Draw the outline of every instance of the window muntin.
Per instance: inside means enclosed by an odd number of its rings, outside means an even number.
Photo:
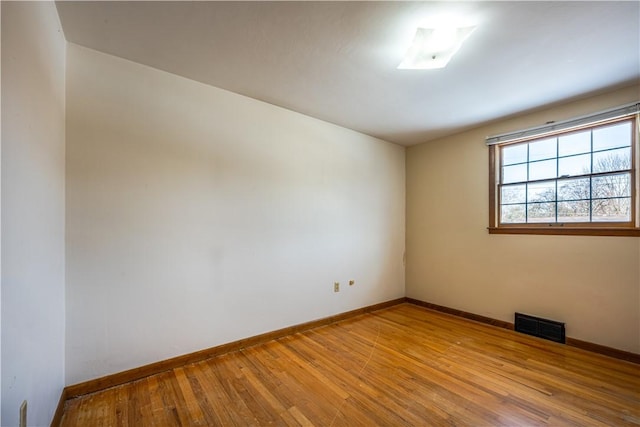
[[[497,145],[498,160],[497,200],[498,227],[534,227],[559,225],[573,227],[611,226],[616,227],[635,227],[635,180],[634,159],[636,126],[634,118],[626,118],[603,124],[509,144]]]

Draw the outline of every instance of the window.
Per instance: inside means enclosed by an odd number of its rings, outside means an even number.
[[[510,138],[502,136],[489,138],[490,148],[490,233],[616,235],[640,236],[638,216],[638,175],[637,122],[635,114],[625,114],[621,116],[574,126],[551,125],[539,130],[523,131]],[[562,128],[558,130],[547,130],[552,126]],[[531,135],[519,137],[522,133]]]

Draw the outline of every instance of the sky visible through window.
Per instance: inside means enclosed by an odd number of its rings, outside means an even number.
[[[501,176],[500,191],[501,223],[554,223],[577,222],[631,222],[631,161],[632,121],[625,121],[604,126],[508,146],[501,147]]]

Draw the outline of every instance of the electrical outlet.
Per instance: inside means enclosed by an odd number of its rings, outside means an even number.
[[[28,401],[24,400],[20,407],[19,426],[22,427],[27,427],[27,402]]]
[[[334,282],[334,292],[339,292],[340,288],[340,283],[338,282]]]
[[[352,286],[355,284],[355,280],[354,279],[350,279],[352,280],[349,280],[349,285]]]

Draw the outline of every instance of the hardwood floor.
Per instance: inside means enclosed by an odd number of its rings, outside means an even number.
[[[466,320],[405,303],[330,325],[299,333],[82,397],[67,401],[62,426],[228,426],[269,425],[297,426],[419,426],[464,425],[473,426],[518,425],[640,426],[640,365],[619,360]]]

